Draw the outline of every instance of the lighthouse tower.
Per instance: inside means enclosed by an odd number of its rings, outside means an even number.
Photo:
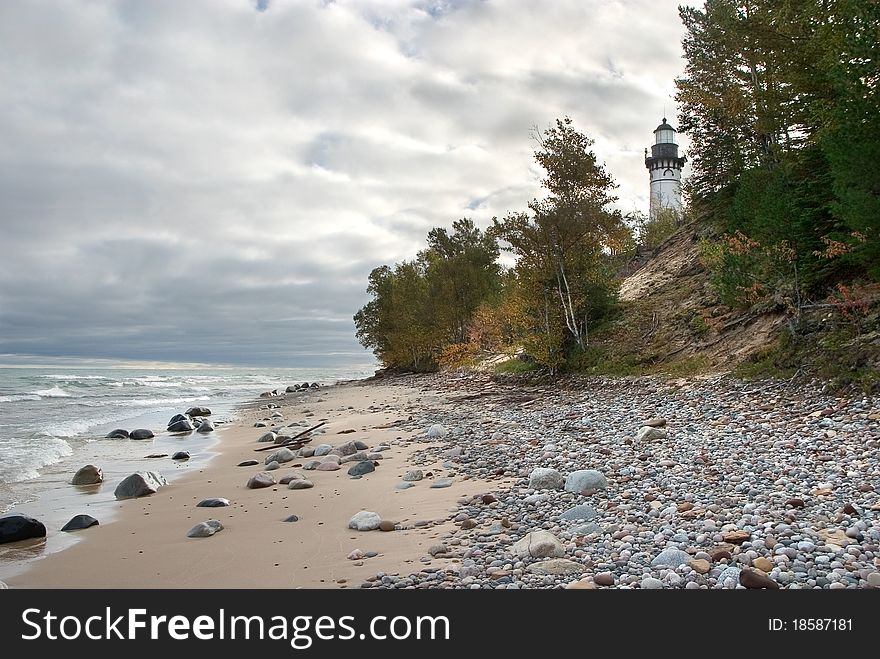
[[[682,212],[681,191],[681,174],[686,158],[679,155],[678,146],[675,141],[675,130],[664,117],[662,123],[654,130],[655,142],[651,148],[651,156],[645,151],[645,163],[650,175],[650,202],[649,219],[656,219],[663,209],[670,209],[680,222]]]

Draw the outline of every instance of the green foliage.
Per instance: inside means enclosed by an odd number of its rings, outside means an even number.
[[[582,350],[588,345],[590,324],[605,315],[613,304],[615,293],[609,260],[611,251],[624,249],[631,235],[620,213],[607,208],[616,199],[612,193],[616,185],[591,150],[593,140],[574,129],[570,118],[564,118],[535,138],[540,146],[534,157],[547,173],[542,184],[549,194],[543,199],[530,201],[529,212],[512,213],[501,220],[493,219],[493,232],[506,243],[506,249],[517,257],[515,270],[521,300],[523,345],[533,358],[553,371],[563,366],[572,347]]]
[[[653,250],[658,247],[676,231],[682,221],[674,210],[667,208],[661,208],[652,218],[640,212],[631,214],[628,219],[631,223],[635,225],[638,236],[638,245],[647,250]]]
[[[502,375],[513,375],[531,373],[536,372],[541,367],[535,362],[518,358],[513,358],[496,365],[493,370],[495,374]]]
[[[695,314],[688,323],[691,330],[697,337],[702,337],[711,329],[703,316],[699,314]]]
[[[799,312],[803,295],[816,295],[842,278],[864,275],[880,279],[880,119],[880,58],[876,57],[880,3],[857,0],[825,0],[821,3],[793,3],[786,0],[707,0],[702,8],[682,7],[680,13],[687,32],[683,44],[687,62],[684,76],[677,80],[681,130],[690,136],[692,173],[688,187],[695,215],[720,221],[730,236],[741,234],[761,245],[754,254],[706,254],[722,274],[719,289],[729,302],[744,303],[742,293],[755,284],[769,291],[784,279],[787,287],[783,294],[797,301],[791,306]],[[830,255],[825,241],[847,244],[846,250]],[[780,260],[773,250],[794,255]]]

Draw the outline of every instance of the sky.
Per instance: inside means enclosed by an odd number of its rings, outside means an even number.
[[[352,316],[367,300],[367,276],[374,267],[414,257],[430,229],[470,216],[480,228],[542,195],[531,133],[566,115],[595,141],[595,152],[619,184],[617,206],[625,212],[648,209],[648,176],[642,157],[664,112],[675,125],[674,79],[683,70],[677,2],[666,0],[158,0],[3,0],[0,4],[0,363],[58,356],[218,364],[305,366],[371,362],[372,356],[357,343]]]

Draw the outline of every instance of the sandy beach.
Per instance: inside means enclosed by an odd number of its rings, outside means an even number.
[[[573,379],[540,385],[477,373],[443,373],[356,382],[256,401],[235,424],[221,431],[212,458],[147,498],[112,502],[114,521],[79,532],[80,543],[29,563],[29,569],[7,580],[12,588],[437,588],[482,589],[557,588],[690,589],[782,588],[855,589],[880,587],[880,401],[873,397],[835,395],[809,383],[795,388],[784,382],[747,383],[722,375],[685,379],[650,377]],[[382,453],[374,471],[356,479],[346,474],[353,461],[334,471],[302,471],[315,485],[310,489],[246,489],[247,480],[262,470],[266,452],[254,452],[265,429],[253,426],[280,410],[284,421],[304,428],[326,422],[308,446],[359,442]],[[349,530],[349,519],[363,509],[394,523],[393,530]],[[212,518],[225,528],[209,538],[188,538],[188,529]],[[276,480],[305,468],[308,456],[271,471]],[[230,499],[229,508],[200,508],[195,504],[211,496]],[[422,471],[422,480],[403,480],[408,471]],[[256,458],[257,466],[236,466]]]
[[[211,449],[217,454],[206,464],[148,497],[115,502],[115,521],[77,532],[79,543],[31,562],[27,570],[7,581],[13,588],[289,588],[346,587],[378,572],[409,573],[441,534],[457,498],[486,489],[478,480],[466,480],[442,489],[430,489],[430,477],[408,490],[396,489],[413,453],[431,445],[411,441],[416,432],[402,429],[394,422],[407,419],[424,395],[409,387],[348,383],[301,394],[290,394],[259,400],[242,411],[240,420],[219,432],[220,442]],[[256,428],[253,423],[279,410],[286,422],[300,421],[310,426],[325,420],[325,425],[313,435],[312,446],[325,442],[336,446],[356,439],[372,446],[389,446],[375,471],[355,480],[346,474],[350,463],[335,471],[305,471],[315,487],[290,491],[285,484],[263,489],[247,489],[248,478],[261,471],[268,452],[255,452],[258,438],[272,428]],[[364,532],[347,529],[350,518],[362,509],[377,512],[383,519],[396,522],[399,530]],[[190,538],[185,535],[194,524],[210,519],[220,520],[225,529],[209,538]],[[197,502],[210,497],[229,498],[230,507],[198,509]],[[278,479],[302,466],[306,459],[298,459],[271,473]],[[346,558],[355,549],[379,554],[359,561]],[[428,470],[439,478],[446,470],[438,463]],[[238,467],[241,461],[259,459],[260,466]],[[114,488],[115,482],[106,482],[99,487]],[[281,521],[296,514],[297,522]],[[264,409],[268,402],[279,409]],[[154,470],[163,472],[158,460]]]

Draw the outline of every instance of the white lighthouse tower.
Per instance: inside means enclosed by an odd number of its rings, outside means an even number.
[[[654,130],[655,142],[651,148],[651,156],[645,151],[645,163],[650,175],[650,202],[649,219],[656,219],[663,209],[668,209],[674,213],[678,223],[681,219],[682,213],[681,188],[681,179],[682,169],[686,161],[685,156],[679,156],[678,147],[675,141],[675,130],[664,117],[662,123]]]

